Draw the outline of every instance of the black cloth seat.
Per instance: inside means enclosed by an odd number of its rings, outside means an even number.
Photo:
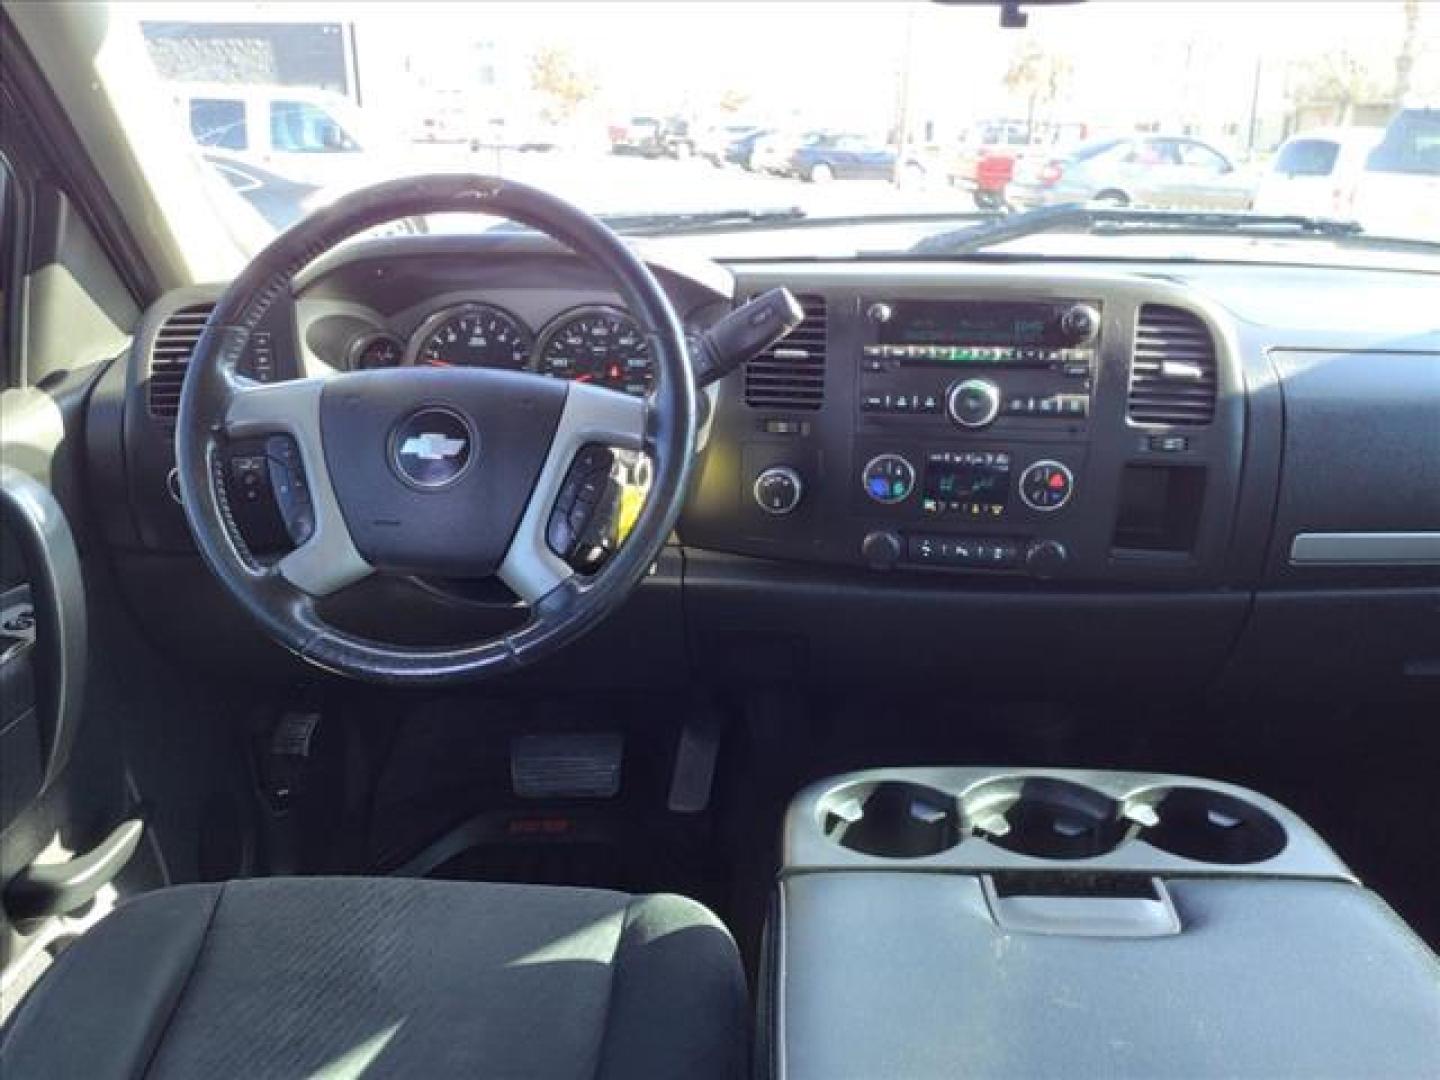
[[[367,878],[277,878],[169,888],[126,903],[64,952],[12,1018],[0,1043],[0,1075],[7,1080],[140,1078],[453,1077],[738,1077],[748,1058],[748,1007],[743,975],[732,938],[712,914],[689,899],[663,895],[633,897],[601,890]]]

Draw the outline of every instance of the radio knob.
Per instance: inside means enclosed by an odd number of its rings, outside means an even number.
[[[1025,568],[1039,578],[1051,578],[1068,563],[1069,555],[1064,545],[1056,541],[1044,540],[1032,543],[1025,552]]]
[[[770,515],[783,516],[793,512],[799,504],[803,493],[803,482],[798,472],[790,466],[772,466],[762,471],[756,479],[752,489],[754,499],[761,509]]]
[[[1001,407],[1000,389],[992,382],[982,379],[967,379],[952,386],[947,395],[947,408],[949,415],[954,422],[965,428],[981,428],[993,422],[998,415]]]
[[[881,530],[867,533],[861,544],[861,552],[867,564],[873,569],[891,569],[899,560],[903,551],[903,544],[900,536],[893,531]]]
[[[883,302],[874,302],[867,308],[867,316],[871,322],[882,324],[887,323],[893,318],[894,312],[891,305]]]
[[[1100,316],[1094,307],[1086,304],[1076,304],[1065,311],[1060,318],[1060,329],[1072,346],[1082,344],[1097,336],[1100,326]]]

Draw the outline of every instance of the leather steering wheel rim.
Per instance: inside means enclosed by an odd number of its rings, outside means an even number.
[[[199,551],[220,582],[269,635],[306,661],[333,672],[384,683],[433,685],[487,678],[539,660],[579,637],[619,605],[650,568],[672,531],[688,488],[697,428],[696,394],[683,332],[667,296],[643,262],[604,224],[563,200],[512,180],[472,175],[435,175],[389,181],[345,196],[283,232],[245,267],[222,295],[192,356],[180,401],[176,438],[178,480],[185,512]],[[474,212],[503,217],[545,233],[609,274],[647,341],[655,370],[654,388],[643,400],[595,387],[557,381],[538,374],[467,369],[453,374],[402,369],[314,376],[262,386],[236,373],[253,331],[303,268],[345,239],[396,218],[443,212]],[[512,396],[524,406],[542,398],[562,400],[547,453],[497,573],[529,603],[530,619],[520,628],[495,638],[458,646],[410,647],[369,640],[326,624],[317,611],[317,599],[374,570],[356,548],[335,495],[332,468],[346,466],[325,449],[342,402],[392,387],[405,388],[432,373],[467,391]],[[652,462],[652,481],[644,506],[620,549],[591,578],[565,572],[543,544],[552,499],[575,451],[592,442],[643,450]],[[277,563],[262,564],[247,550],[228,507],[222,451],[231,439],[272,433],[289,435],[297,442],[318,519],[314,536]]]

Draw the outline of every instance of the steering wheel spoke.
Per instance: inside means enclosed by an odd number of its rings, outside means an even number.
[[[266,437],[265,452],[279,511],[298,546],[277,562],[276,571],[294,586],[314,597],[326,596],[371,574],[374,570],[357,549],[345,521],[330,476],[321,439],[320,400],[327,378],[311,378],[270,384],[248,384],[232,379],[222,426],[230,438]]]
[[[563,410],[548,453],[510,547],[497,572],[499,577],[525,602],[532,605],[562,585],[575,571],[553,548],[551,533],[552,525],[563,530],[564,508],[557,508],[557,499],[578,456],[585,447],[593,445],[632,450],[645,448],[646,400],[613,390],[582,383],[571,383]]]

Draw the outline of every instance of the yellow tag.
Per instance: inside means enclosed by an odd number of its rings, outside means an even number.
[[[644,504],[647,490],[640,486],[626,483],[622,484],[616,528],[617,543],[622,543],[627,538],[635,523]]]

